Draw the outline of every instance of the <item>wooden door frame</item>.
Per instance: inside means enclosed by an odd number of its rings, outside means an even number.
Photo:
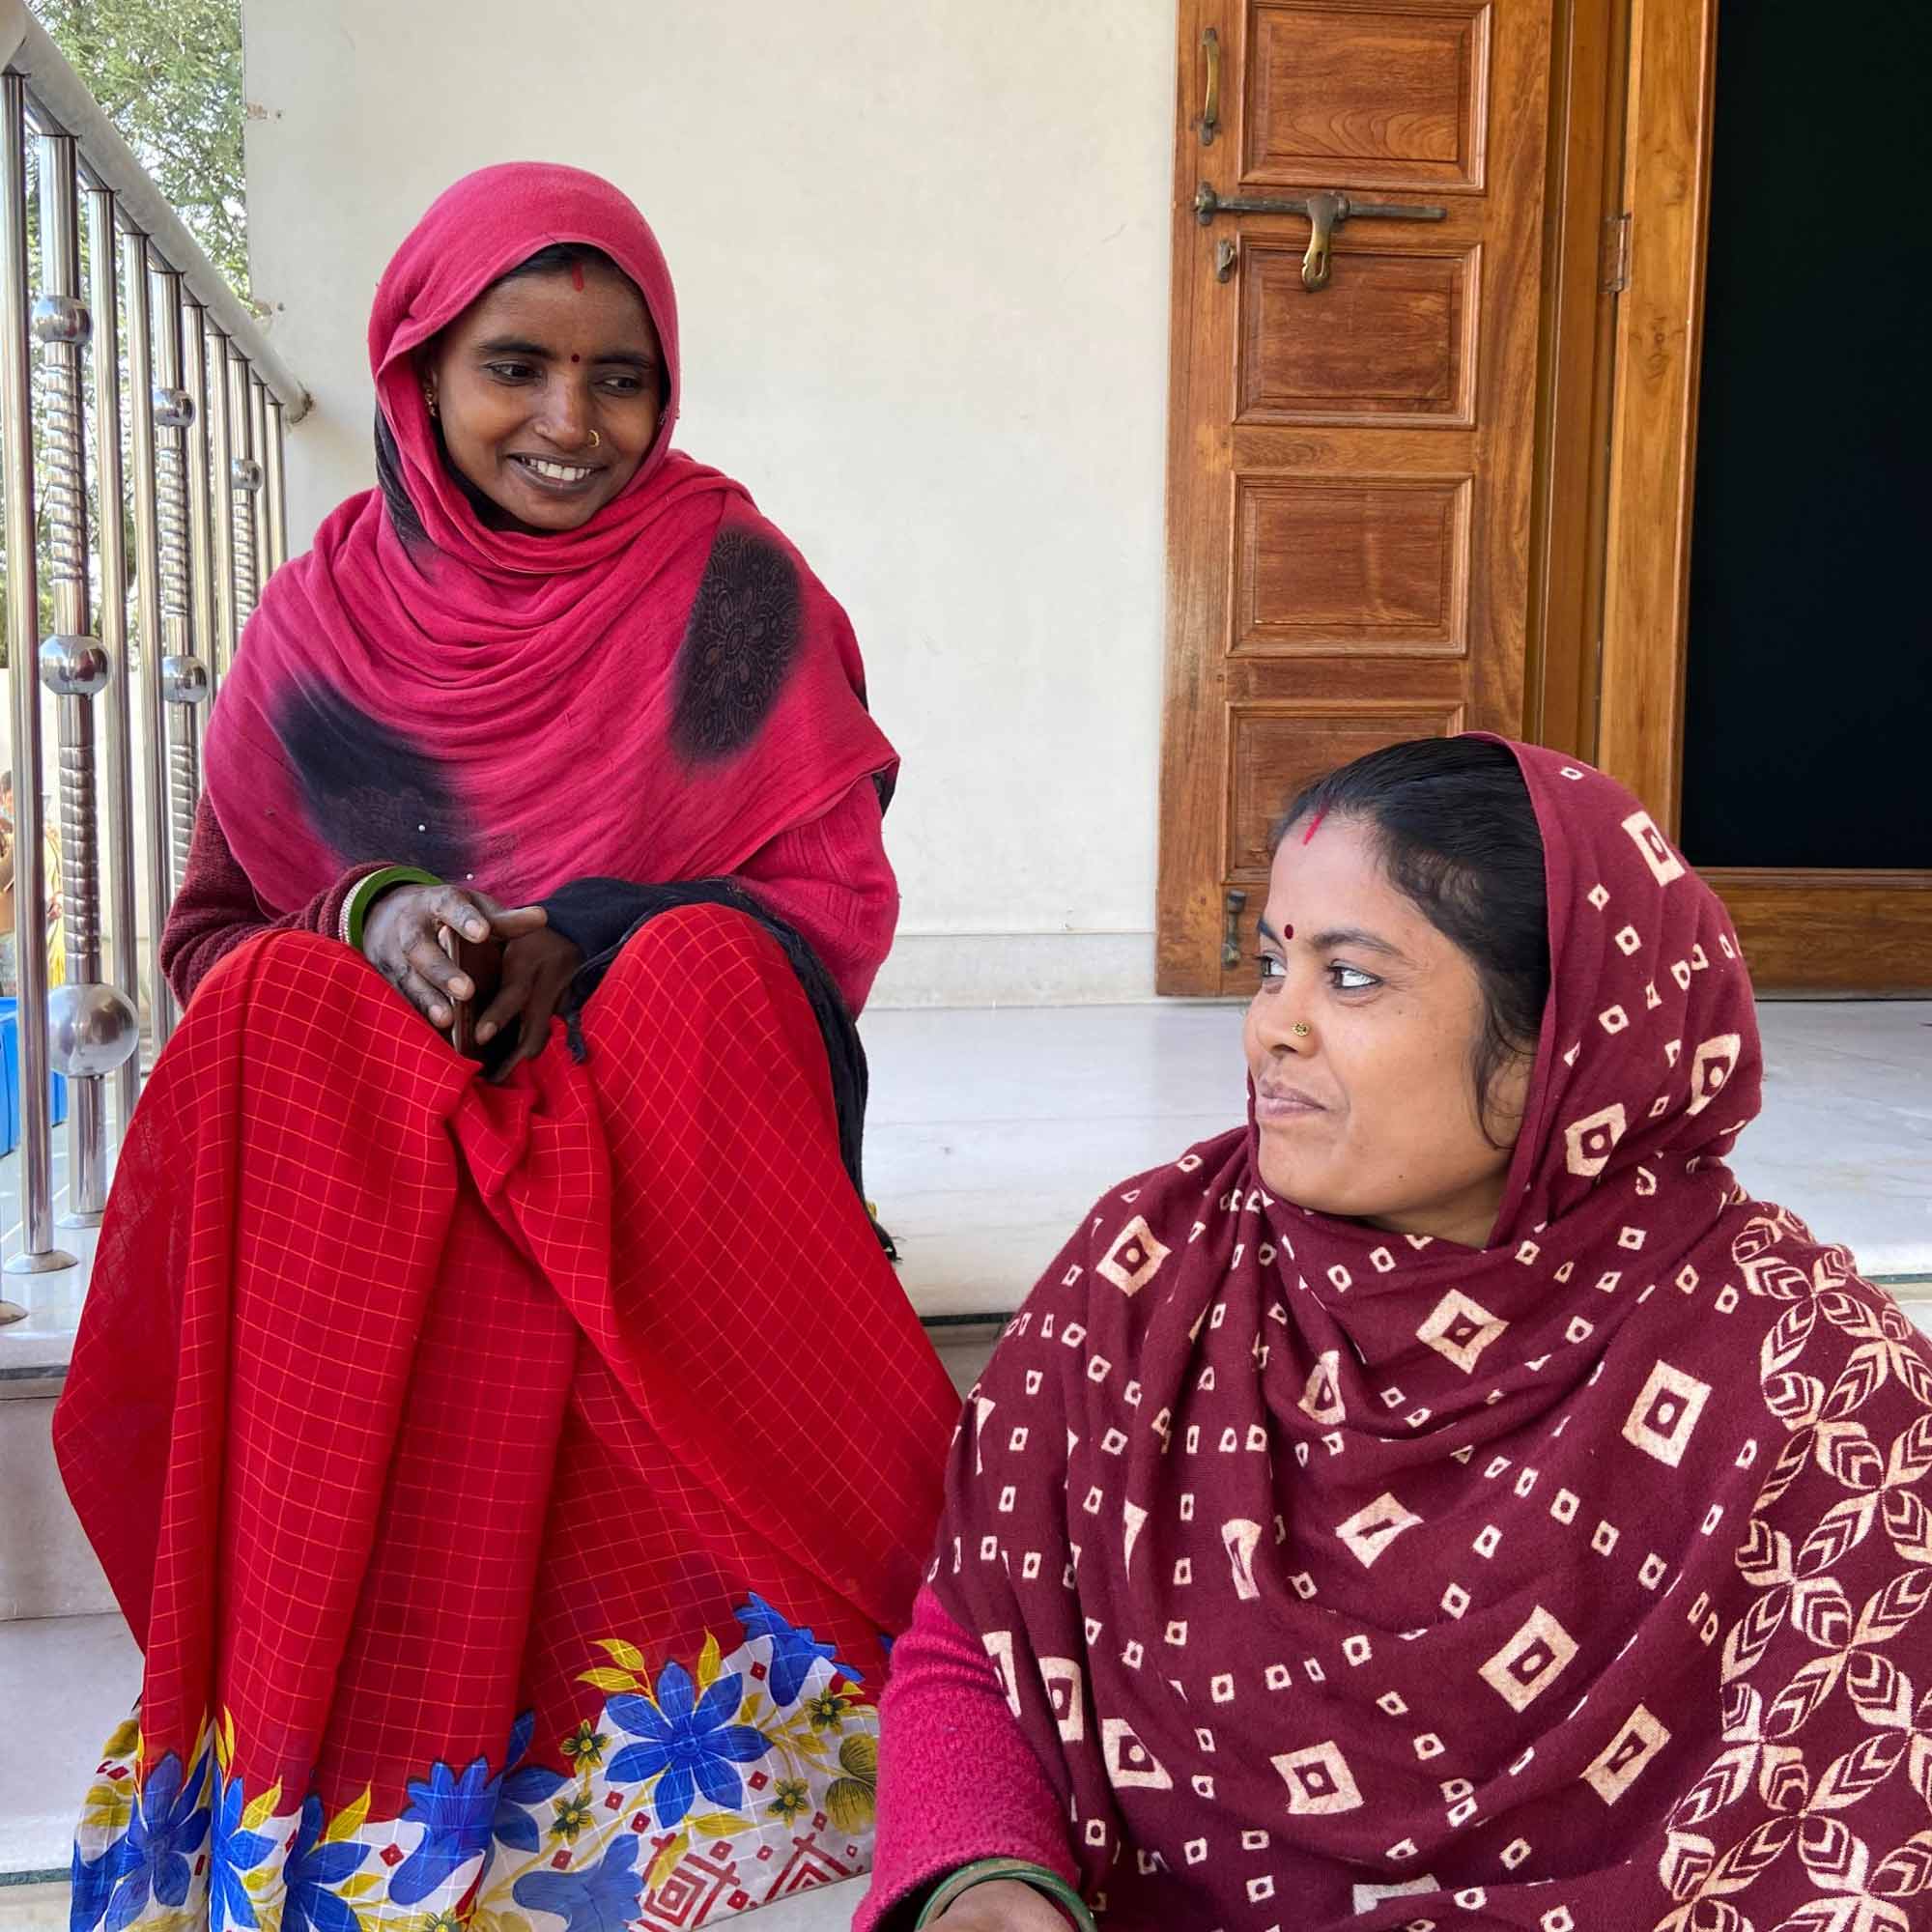
[[[1622,210],[1628,221],[1625,279],[1616,318],[1614,400],[1610,414],[1596,763],[1630,786],[1674,838],[1680,820],[1690,551],[1707,226],[1713,146],[1713,98],[1718,0],[1629,0],[1629,72],[1625,125]]]
[[[1628,12],[1628,88],[1624,118],[1622,210],[1627,226],[1626,277],[1615,324],[1603,553],[1602,618],[1595,762],[1633,788],[1674,838],[1681,825],[1689,606],[1707,228],[1712,171],[1718,0],[1609,0]],[[1932,870],[1699,867],[1741,926],[1758,992],[1846,997],[1925,986],[1932,972]]]

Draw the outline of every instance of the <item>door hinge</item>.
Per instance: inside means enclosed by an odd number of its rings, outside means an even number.
[[[1631,216],[1628,212],[1605,220],[1600,266],[1600,285],[1603,293],[1611,294],[1621,293],[1629,284]]]

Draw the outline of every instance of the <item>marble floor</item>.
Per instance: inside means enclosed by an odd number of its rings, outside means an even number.
[[[1226,1006],[1162,1004],[1140,1007],[880,1012],[864,1023],[875,1083],[867,1140],[867,1185],[903,1249],[902,1276],[923,1316],[1011,1309],[1098,1195],[1112,1183],[1239,1121],[1245,1106],[1239,1010]],[[1932,1277],[1932,1002],[1770,1003],[1760,1009],[1767,1065],[1763,1117],[1743,1136],[1733,1164],[1747,1187],[1804,1215],[1820,1234],[1852,1246],[1868,1274]]]
[[[1102,1189],[1238,1120],[1243,1104],[1238,1011],[1222,1006],[1167,1004],[1116,1008],[877,1011],[865,1021],[874,1078],[867,1182],[901,1245],[903,1280],[962,1382],[976,1371],[993,1333],[986,1319],[1012,1309]],[[1767,1049],[1766,1111],[1742,1142],[1735,1165],[1751,1190],[1792,1206],[1828,1237],[1844,1241],[1932,1327],[1932,1003],[1767,1005],[1761,1014]],[[0,1624],[0,1878],[63,1866],[68,1830],[99,1743],[127,1711],[138,1659],[116,1617]],[[58,1375],[85,1282],[85,1267],[55,1276],[7,1277],[2,1293],[30,1307],[29,1321],[0,1332],[0,1378]],[[828,1894],[761,1916],[757,1932],[810,1932],[846,1924],[852,1899]],[[0,1885],[0,1932],[38,1932],[36,1892]],[[15,1187],[12,1160],[0,1164],[0,1199]]]

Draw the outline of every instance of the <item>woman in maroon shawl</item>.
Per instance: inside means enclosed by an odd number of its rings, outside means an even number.
[[[881,1641],[909,1616],[957,1405],[894,1278],[858,1184],[864,1065],[851,1021],[890,943],[897,903],[879,831],[895,759],[865,709],[859,656],[844,614],[736,483],[668,449],[679,402],[676,314],[666,266],[642,218],[612,186],[571,169],[519,165],[471,176],[438,201],[384,275],[370,328],[382,489],[347,501],[268,590],[214,710],[197,844],[163,949],[186,1015],[152,1078],[125,1150],[55,1435],[71,1494],[146,1656],[140,1718],[109,1744],[77,1837],[72,1924],[373,1932],[703,1924],[866,1868],[871,1851]]]
[[[862,1928],[1046,1932],[1070,1921],[1136,1932],[1906,1932],[1932,1922],[1932,1351],[1891,1300],[1785,1210],[1747,1198],[1723,1160],[1759,1105],[1761,1066],[1749,983],[1724,910],[1619,785],[1552,753],[1468,738],[1393,747],[1319,782],[1290,808],[1278,844],[1246,1037],[1250,1122],[1108,1193],[1038,1284],[967,1406],[934,1567],[885,1692],[881,1848]]]

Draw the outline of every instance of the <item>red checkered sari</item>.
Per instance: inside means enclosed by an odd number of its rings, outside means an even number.
[[[809,1005],[774,941],[739,914],[703,906],[665,915],[635,937],[584,1012],[585,1064],[554,1047],[503,1088],[489,1087],[353,952],[309,934],[253,943],[208,980],[156,1072],[126,1147],[55,1436],[71,1494],[147,1657],[140,1720],[109,1745],[78,1836],[73,1923],[365,1932],[399,1926],[694,1926],[865,1867],[869,1858],[881,1635],[903,1623],[933,1518],[954,1402],[842,1169],[825,1055]]]

